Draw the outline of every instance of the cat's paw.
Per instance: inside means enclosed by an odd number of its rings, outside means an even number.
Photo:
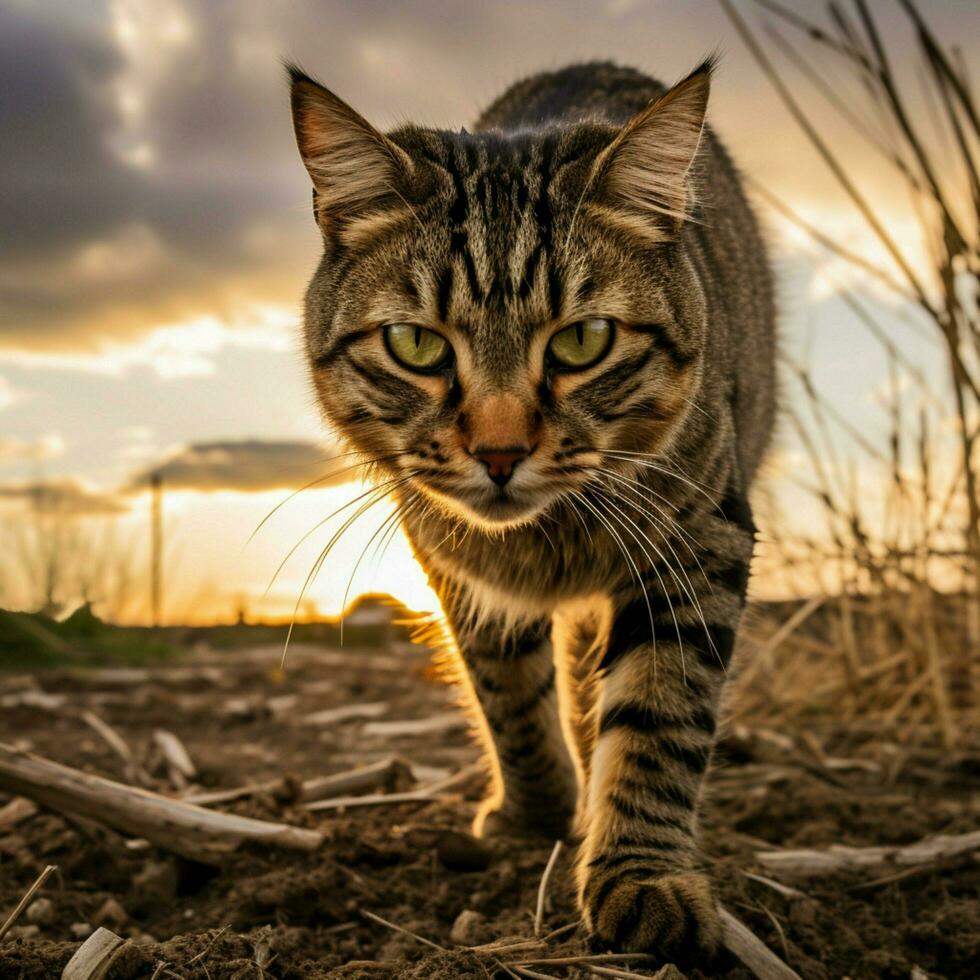
[[[709,878],[703,873],[688,871],[668,873],[651,871],[648,875],[638,875],[635,871],[625,876],[599,875],[587,882],[582,896],[582,911],[586,926],[597,945],[618,951],[652,953],[665,957],[680,957],[684,960],[712,958],[718,950],[721,937],[721,925]]]
[[[499,804],[495,801],[486,801],[479,810],[473,824],[473,835],[485,839],[518,838],[537,842],[563,840],[570,838],[574,817],[573,810],[558,808],[541,809],[533,812]]]

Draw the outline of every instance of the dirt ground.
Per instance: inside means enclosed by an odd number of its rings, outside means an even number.
[[[479,756],[424,650],[399,641],[384,650],[293,647],[284,673],[278,669],[281,647],[267,646],[233,651],[195,650],[160,667],[0,673],[0,739],[66,764],[122,780],[132,775],[81,714],[91,710],[123,736],[159,792],[178,792],[152,745],[159,727],[180,735],[199,771],[190,790],[229,788],[283,778],[277,789],[221,806],[228,811],[320,828],[329,842],[313,855],[245,849],[216,870],[178,859],[85,822],[41,810],[0,824],[0,922],[47,864],[58,866],[39,895],[49,901],[25,913],[0,947],[0,978],[56,978],[84,936],[100,923],[133,940],[109,977],[156,978],[483,977],[515,975],[500,965],[584,953],[569,886],[569,853],[562,853],[551,880],[543,932],[559,934],[522,952],[464,948],[511,938],[531,938],[537,890],[551,848],[484,847],[465,836],[482,784],[477,773],[460,790],[429,803],[388,804],[312,813],[296,800],[297,780],[337,772],[398,754],[425,784],[472,766]],[[977,853],[900,876],[872,872],[785,881],[800,892],[787,895],[745,873],[765,874],[754,853],[769,849],[909,843],[929,834],[974,831],[980,817],[980,751],[977,746],[952,754],[866,736],[823,718],[808,732],[735,731],[721,746],[703,824],[722,902],[804,978],[977,977],[980,973],[980,862]],[[376,724],[397,719],[433,719],[429,731],[392,736]],[[589,976],[580,965],[540,964],[529,968],[549,977]],[[736,961],[722,961],[710,975],[733,978],[752,975]],[[346,718],[308,719],[314,712],[358,705]],[[443,948],[439,950],[371,919],[370,912]],[[650,965],[632,964],[638,976],[656,972]]]

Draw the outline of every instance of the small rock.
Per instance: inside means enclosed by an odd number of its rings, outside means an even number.
[[[93,928],[88,922],[77,922],[70,925],[69,930],[75,940],[85,940],[92,934]]]
[[[143,946],[156,945],[158,941],[152,934],[139,931],[135,931],[130,937],[130,939],[134,944]]]
[[[480,913],[470,909],[465,909],[458,915],[451,929],[450,940],[455,944],[465,946],[471,946],[479,944],[481,938],[479,934],[486,920]]]
[[[653,976],[652,980],[687,980],[686,975],[679,970],[674,964],[668,964],[663,967]]]
[[[441,836],[437,845],[437,855],[443,866],[451,870],[462,871],[481,871],[486,869],[492,861],[493,853],[486,844],[469,834],[453,830],[447,830]]]
[[[25,940],[30,940],[38,937],[40,933],[40,927],[30,923],[29,925],[15,926],[10,929],[8,935],[13,938],[17,938]]]
[[[115,898],[108,897],[91,918],[92,924],[98,926],[104,926],[114,931],[122,928],[128,922],[128,914]]]
[[[55,908],[53,902],[47,898],[39,898],[30,904],[24,913],[24,917],[27,922],[42,926],[50,925],[55,919]]]

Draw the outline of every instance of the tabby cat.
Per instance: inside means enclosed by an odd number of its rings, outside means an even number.
[[[711,953],[721,937],[718,912],[698,848],[698,804],[715,737],[718,708],[744,601],[755,530],[746,496],[769,438],[774,408],[774,306],[765,246],[732,162],[704,120],[713,65],[708,61],[670,90],[640,72],[606,63],[581,64],[521,80],[490,105],[469,133],[407,125],[383,134],[301,70],[290,67],[293,121],[301,155],[314,185],[313,204],[325,251],[305,297],[306,343],[315,387],[328,422],[372,465],[441,601],[492,761],[495,787],[474,821],[476,834],[577,839],[577,889],[585,926],[596,942],[619,950]]]

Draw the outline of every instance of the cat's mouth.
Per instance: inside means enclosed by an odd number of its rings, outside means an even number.
[[[556,498],[557,494],[506,486],[454,491],[426,484],[425,492],[453,514],[476,526],[500,530],[529,523],[542,513]]]

